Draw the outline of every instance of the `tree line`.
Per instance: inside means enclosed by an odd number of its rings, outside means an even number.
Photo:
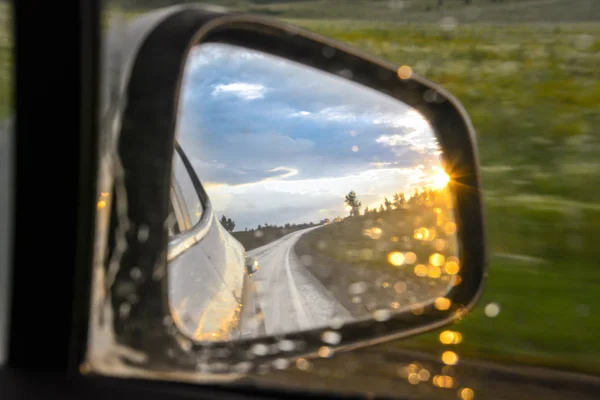
[[[385,196],[383,202],[377,207],[370,208],[367,206],[363,209],[362,215],[369,215],[381,213],[388,211],[412,208],[416,206],[425,206],[434,204],[443,195],[439,192],[427,187],[420,190],[416,189],[414,194],[409,198],[402,192],[394,193],[391,199]],[[352,190],[345,197],[345,203],[348,207],[350,217],[360,216],[362,203],[358,198],[356,192]]]
[[[318,223],[310,222],[297,224],[295,223],[287,223],[283,225],[271,224],[267,222],[263,224],[258,224],[257,229],[248,229],[248,227],[245,227],[244,231],[248,232],[248,231],[252,232],[256,230],[275,229],[283,229],[293,231],[306,228],[313,227],[317,225],[325,223],[330,221],[327,219],[323,219]],[[222,214],[220,221],[224,228],[229,232],[233,232],[236,226],[235,222],[231,219]]]

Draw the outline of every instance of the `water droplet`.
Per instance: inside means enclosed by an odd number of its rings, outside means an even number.
[[[500,306],[496,303],[490,303],[485,307],[484,312],[487,317],[493,318],[497,316],[499,314],[500,310]]]
[[[190,340],[186,339],[180,339],[180,345],[183,350],[187,352],[189,352],[190,351],[192,347],[192,343]]]
[[[406,65],[404,65],[399,67],[397,73],[399,78],[405,80],[411,78],[413,72],[411,67]]]
[[[394,289],[397,293],[401,294],[406,292],[407,288],[407,284],[405,282],[399,281],[394,284]]]
[[[248,373],[252,368],[252,363],[248,361],[244,361],[246,362],[240,362],[234,365],[233,368],[234,372],[241,373]]]
[[[391,311],[388,309],[378,309],[380,310],[376,310],[373,314],[373,317],[376,321],[381,322],[389,320],[391,317]]]
[[[273,365],[276,369],[283,370],[288,368],[290,363],[289,360],[283,358],[279,358],[273,361]]]
[[[259,356],[263,356],[268,354],[269,350],[268,346],[264,344],[258,343],[256,344],[254,344],[251,349],[252,353],[253,353]]]
[[[447,310],[450,308],[451,304],[451,300],[447,298],[441,297],[439,298],[437,298],[434,303],[435,308],[439,310]]]
[[[146,242],[148,240],[149,236],[149,227],[146,225],[142,225],[138,228],[138,232],[137,237],[139,242],[142,243]]]
[[[352,145],[352,150],[353,152],[357,152],[359,151],[359,147],[355,145],[353,147]]]
[[[407,380],[408,378],[409,383],[413,384],[414,385],[419,384],[420,382],[418,375],[418,374],[413,372],[409,374]]]
[[[318,355],[323,358],[328,358],[332,356],[333,356],[333,350],[329,347],[325,346],[321,346],[318,351]]]
[[[305,371],[310,370],[312,365],[311,365],[310,361],[307,360],[303,358],[298,358],[296,361],[296,367],[301,370]]]
[[[393,251],[388,254],[388,262],[394,266],[402,266],[405,262],[405,255],[402,253],[397,251]]]
[[[122,319],[124,319],[128,317],[131,310],[131,306],[129,303],[125,302],[121,304],[119,308],[119,314]]]
[[[322,341],[328,344],[335,345],[339,344],[342,338],[341,334],[337,332],[333,331],[326,331],[322,333],[321,338]]]
[[[130,275],[133,280],[137,282],[140,281],[143,275],[141,270],[137,267],[133,267],[130,271]]]
[[[281,351],[290,351],[294,350],[296,346],[295,345],[293,341],[289,340],[282,340],[277,343],[278,347]]]
[[[474,392],[472,389],[468,388],[464,388],[459,391],[460,398],[463,400],[472,400],[474,397]]]
[[[404,262],[407,264],[413,264],[416,262],[417,258],[416,254],[413,252],[408,252],[404,254]]]
[[[356,282],[349,285],[348,292],[352,295],[359,295],[367,291],[368,286],[366,282]]]
[[[443,17],[440,21],[440,25],[441,29],[447,32],[452,31],[456,29],[458,25],[458,21],[454,17],[450,16],[445,16],[447,17]]]
[[[446,351],[441,355],[442,362],[447,365],[453,365],[457,364],[459,359],[457,354],[455,352],[451,351]]]

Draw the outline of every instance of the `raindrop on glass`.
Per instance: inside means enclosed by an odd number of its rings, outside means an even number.
[[[333,345],[335,345],[339,344],[342,338],[341,334],[337,332],[333,331],[325,331],[321,336],[321,340],[325,343]]]

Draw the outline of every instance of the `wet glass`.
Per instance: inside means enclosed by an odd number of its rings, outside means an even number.
[[[441,148],[428,121],[416,110],[395,99],[341,77],[259,51],[224,44],[206,43],[193,48],[187,61],[181,93],[176,138],[208,196],[203,236],[185,251],[170,255],[169,282],[171,308],[179,327],[195,340],[231,340],[304,331],[364,319],[384,320],[394,313],[419,310],[430,304],[443,311],[450,307],[449,290],[458,283],[460,266],[452,199],[447,186],[450,179],[443,169]],[[259,270],[248,278],[243,262],[246,256],[258,262]],[[249,297],[258,303],[258,312],[244,313]]]

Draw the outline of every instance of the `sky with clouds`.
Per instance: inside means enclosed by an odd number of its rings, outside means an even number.
[[[236,229],[253,228],[266,222],[272,224],[299,223],[346,215],[344,195],[351,190],[355,190],[364,206],[379,205],[384,197],[400,191],[411,194],[415,188],[432,183],[433,176],[441,167],[438,144],[428,123],[420,114],[397,100],[334,75],[264,53],[224,44],[204,43],[192,49],[185,71],[179,108],[177,132],[178,140],[207,191],[218,218],[223,214],[237,222]]]

